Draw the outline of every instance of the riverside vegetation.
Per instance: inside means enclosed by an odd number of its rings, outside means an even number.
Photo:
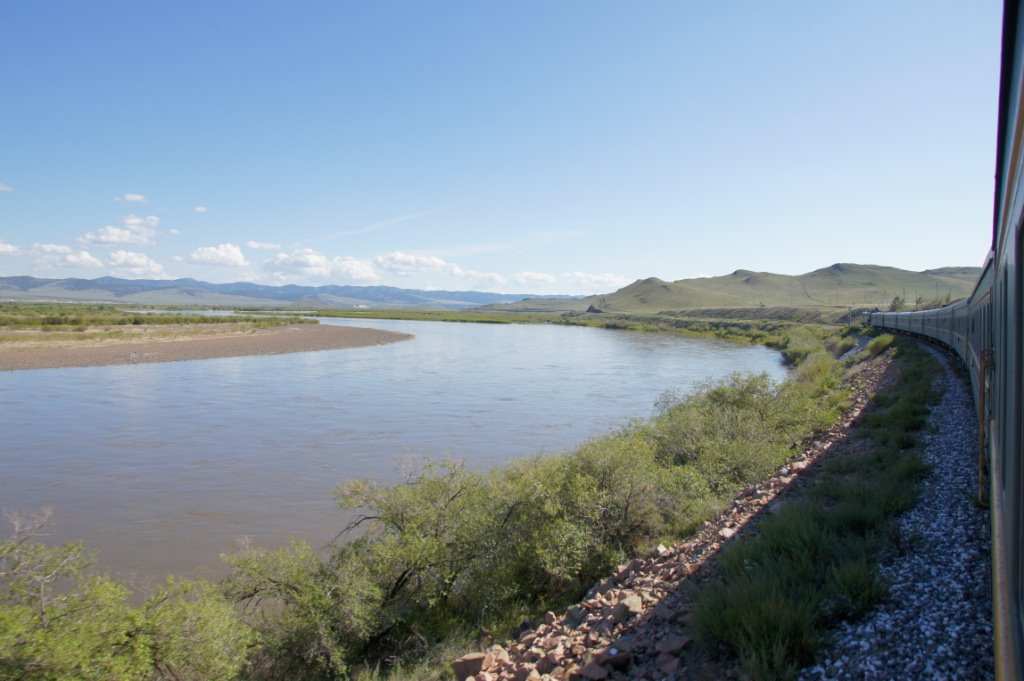
[[[144,335],[149,338],[175,338],[223,332],[226,327],[233,331],[250,331],[256,328],[274,327],[300,323],[317,324],[316,320],[303,316],[285,315],[279,316],[245,315],[218,316],[177,312],[144,312],[114,305],[94,305],[55,303],[9,303],[0,303],[0,344],[11,346],[64,343],[83,344],[116,340],[134,340]]]
[[[441,676],[452,651],[480,636],[506,636],[519,622],[571,602],[619,563],[657,543],[686,535],[723,507],[738,490],[778,468],[801,440],[834,422],[847,397],[840,387],[844,366],[833,353],[853,344],[838,331],[792,325],[771,330],[772,341],[795,367],[788,381],[777,385],[763,375],[735,375],[702,386],[688,396],[665,395],[655,416],[585,443],[566,454],[515,461],[503,468],[480,473],[453,462],[428,462],[399,485],[384,487],[368,481],[351,481],[337,488],[338,503],[361,512],[343,540],[319,550],[300,540],[276,551],[249,546],[224,557],[232,571],[220,584],[174,579],[140,605],[131,605],[128,587],[91,570],[87,552],[76,544],[47,549],[36,540],[45,519],[17,522],[13,535],[0,545],[0,676],[30,679],[331,679],[352,676]],[[845,493],[838,483],[831,492],[850,516],[864,509],[851,505],[869,483],[856,479]],[[872,583],[870,566],[834,569],[840,582]],[[735,634],[705,617],[709,645],[725,645]],[[732,608],[738,596],[717,592],[711,597]],[[876,339],[869,351],[881,351],[887,340]],[[761,642],[741,643],[739,653]]]

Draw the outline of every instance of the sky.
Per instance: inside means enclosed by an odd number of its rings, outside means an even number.
[[[0,18],[0,276],[171,278],[287,284],[347,284],[544,294],[610,293],[637,279],[654,276],[667,280],[721,275],[740,269],[799,275],[840,261],[915,269],[981,265],[990,243],[995,158],[1001,8],[997,0],[720,2],[583,0],[258,2],[252,1],[104,2],[5,0]]]

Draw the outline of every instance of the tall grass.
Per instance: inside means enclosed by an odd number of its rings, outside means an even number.
[[[877,563],[882,548],[898,539],[893,519],[916,503],[920,480],[927,470],[917,451],[919,434],[927,424],[928,407],[937,397],[933,389],[934,361],[912,343],[897,343],[902,369],[897,383],[877,400],[878,406],[863,419],[863,431],[873,439],[873,449],[863,454],[837,455],[828,461],[824,472],[799,501],[791,502],[761,523],[759,535],[730,547],[719,559],[725,582],[711,586],[699,596],[693,622],[700,642],[715,655],[738,663],[752,680],[792,678],[798,669],[812,661],[829,628],[842,619],[859,617],[888,595],[886,585],[878,576]]]

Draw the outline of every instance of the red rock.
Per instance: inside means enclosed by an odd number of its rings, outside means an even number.
[[[676,653],[686,647],[691,643],[691,638],[674,633],[670,633],[669,635],[662,639],[657,643],[656,648],[660,653]]]
[[[614,608],[611,615],[614,622],[620,622],[631,616],[635,616],[643,611],[643,602],[640,595],[632,594],[622,599]]]
[[[601,664],[620,671],[628,668],[632,660],[632,653],[628,650],[623,650],[616,647],[611,647],[601,655]]]
[[[482,671],[485,655],[484,653],[470,653],[452,662],[452,667],[456,677],[460,681],[476,675]]]
[[[665,603],[663,602],[656,605],[653,610],[653,614],[660,619],[667,620],[671,619],[675,613],[675,610]]]
[[[496,663],[507,661],[510,657],[509,652],[500,645],[491,645],[485,652],[491,655]]]
[[[536,679],[539,679],[540,675],[532,664],[527,664],[521,663],[514,668],[512,675],[512,679],[515,681],[526,681],[531,678],[531,674],[536,674]]]
[[[578,672],[580,676],[591,681],[600,681],[608,676],[608,671],[597,662],[591,661],[581,668]]]
[[[674,655],[662,653],[655,659],[654,663],[658,670],[660,670],[662,674],[669,676],[673,675],[678,670],[680,662],[678,658]]]

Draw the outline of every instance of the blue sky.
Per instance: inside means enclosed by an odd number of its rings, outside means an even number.
[[[1000,7],[997,1],[612,2],[607,0],[487,2],[47,2],[8,0],[0,11],[0,275],[203,279],[268,283],[351,284],[542,293],[603,293],[648,275],[670,280],[748,269],[797,275],[836,262],[883,264],[917,270],[948,265],[981,265],[990,234],[997,104]]]

